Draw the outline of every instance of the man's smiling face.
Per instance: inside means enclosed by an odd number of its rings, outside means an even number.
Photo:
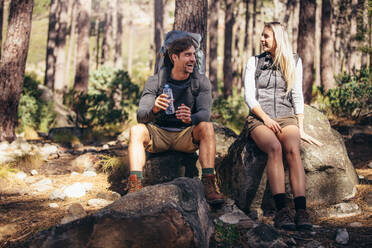
[[[178,71],[180,73],[190,74],[192,73],[196,62],[195,53],[195,48],[192,46],[186,50],[182,52],[178,55],[175,55],[175,54],[172,56],[174,64],[174,69]]]

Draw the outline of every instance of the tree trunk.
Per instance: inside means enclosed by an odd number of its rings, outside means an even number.
[[[293,10],[292,28],[292,47],[294,52],[296,53],[297,51],[298,35],[299,19],[300,5],[300,1],[298,0],[294,0],[293,6],[294,12]]]
[[[368,52],[364,51],[369,48],[369,33],[368,26],[369,24],[368,19],[369,21],[368,14],[368,0],[364,0],[362,1],[363,13],[363,28],[365,31],[363,39],[363,44],[364,50],[362,53],[361,64],[361,68],[366,69],[368,64]],[[371,19],[370,21],[372,21]]]
[[[70,76],[69,78],[70,73],[71,63],[72,58],[72,54],[76,45],[76,21],[77,17],[76,4],[76,0],[71,0],[72,7],[71,8],[70,28],[69,41],[68,53],[67,58],[66,67],[65,78],[66,76],[66,81],[69,82]]]
[[[218,80],[217,76],[218,68],[217,54],[218,42],[218,19],[219,1],[211,1],[209,8],[209,21],[210,19],[209,26],[209,80],[210,80],[212,87],[212,92],[214,97],[217,97],[218,93]]]
[[[2,45],[2,37],[3,27],[3,23],[4,7],[4,0],[0,0],[0,57],[1,59]]]
[[[91,0],[78,0],[78,13],[79,11],[77,23],[78,27],[77,48],[77,57],[76,70],[74,84],[74,88],[76,91],[85,92],[85,94],[88,90],[89,68],[89,58],[90,52],[89,54],[90,40],[90,20],[91,4]]]
[[[133,43],[134,29],[132,20],[129,20],[128,27],[129,31],[129,35],[128,40],[129,38],[128,55],[127,70],[129,75],[131,76],[132,75],[132,71],[133,55]]]
[[[55,70],[56,59],[55,50],[57,35],[57,30],[56,26],[58,18],[57,14],[58,6],[58,1],[56,0],[51,0],[50,7],[49,17],[48,32],[47,44],[46,57],[46,63],[45,74],[44,83],[48,88],[52,89],[54,88]]]
[[[333,71],[333,45],[332,41],[331,32],[332,9],[331,0],[322,0],[322,16],[321,47],[321,84],[326,92],[331,88],[335,87],[335,83]]]
[[[157,57],[162,44],[162,42],[164,34],[164,23],[163,19],[164,15],[164,11],[163,0],[155,0],[154,3],[154,35],[155,53],[155,57]]]
[[[315,20],[316,0],[302,0],[300,3],[300,13],[298,41],[298,48],[299,54],[302,59],[303,65],[303,86],[304,100],[306,104],[310,103],[312,96],[312,87],[314,80],[314,68],[315,30]]]
[[[122,0],[117,0],[116,4],[117,14],[115,19],[116,25],[115,34],[115,47],[114,60],[114,64],[116,69],[123,69],[122,52],[122,48],[123,28],[123,7]]]
[[[101,58],[102,56],[101,64],[107,64],[112,65],[112,58],[111,54],[113,45],[113,9],[114,9],[112,0],[107,2],[107,7],[105,15],[105,19],[103,31],[102,52]]]
[[[252,35],[251,39],[252,47],[252,54],[253,56],[256,55],[256,25],[257,7],[257,0],[253,0],[253,9],[252,14],[253,12],[252,23]]]
[[[17,113],[18,105],[23,85],[25,68],[30,38],[33,3],[33,0],[14,0],[10,2],[9,19],[6,38],[4,45],[4,53],[1,61],[0,80],[0,141],[7,141],[12,142],[15,138],[15,127],[17,120]]]
[[[191,0],[187,1],[181,0],[176,0],[175,5],[175,19],[173,29],[176,30],[181,30],[195,33],[199,33],[202,37],[201,44],[201,48],[204,54],[206,54],[207,25],[208,5],[207,0]]]
[[[321,84],[320,61],[321,41],[321,9],[322,11],[321,5],[321,1],[323,0],[316,0],[315,29],[315,55],[314,59],[315,75],[315,82],[316,86],[320,86]]]
[[[235,26],[234,40],[234,44],[232,61],[233,71],[233,78],[232,85],[238,89],[238,93],[240,93],[242,88],[241,79],[242,78],[240,66],[242,57],[240,54],[240,38],[242,26],[243,22],[240,19],[240,12],[243,8],[242,4],[242,2],[235,3],[235,9],[234,20],[235,18],[237,20],[233,22],[237,24]]]
[[[234,1],[232,0],[225,0],[225,23],[224,40],[225,38],[224,45],[224,59],[223,63],[224,79],[224,85],[223,94],[225,99],[229,96],[233,95],[232,94],[233,73],[232,72],[232,40],[234,20]]]
[[[350,34],[350,56],[348,62],[348,71],[355,74],[356,70],[360,70],[360,61],[359,61],[361,56],[360,52],[358,50],[358,42],[357,37],[358,29],[357,31],[358,25],[358,0],[352,0],[351,3],[351,17]]]
[[[67,26],[68,18],[67,14],[68,6],[68,1],[58,1],[58,26],[56,44],[55,50],[56,58],[55,76],[54,85],[54,95],[55,99],[59,104],[63,104],[63,93],[67,91],[68,84],[65,79],[64,74],[65,76],[65,52],[66,42]]]
[[[333,25],[332,26],[332,32],[334,44],[334,57],[333,55],[334,61],[334,73],[335,75],[339,75],[341,73],[342,69],[341,47],[342,34],[341,21],[342,20],[340,10],[340,1],[338,0],[333,0],[334,5],[332,11],[333,9],[332,21]]]

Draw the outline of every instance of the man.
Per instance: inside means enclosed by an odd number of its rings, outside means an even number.
[[[137,116],[139,124],[132,127],[130,131],[129,151],[130,173],[128,184],[129,188],[128,192],[138,192],[142,187],[142,170],[145,163],[145,149],[152,153],[174,150],[191,153],[199,149],[199,158],[202,168],[202,180],[207,201],[211,204],[219,204],[224,201],[222,195],[216,191],[214,170],[215,150],[215,142],[213,124],[209,122],[212,101],[210,83],[206,76],[200,74],[193,69],[196,63],[195,50],[195,46],[192,38],[186,37],[174,41],[170,44],[168,52],[172,65],[168,68],[161,69],[159,73],[149,78],[145,85],[139,105]],[[174,100],[175,114],[168,115],[164,113],[170,102],[167,98],[167,95],[161,92],[162,88],[165,84],[169,85],[173,92]],[[197,92],[193,92],[192,87],[198,84]]]

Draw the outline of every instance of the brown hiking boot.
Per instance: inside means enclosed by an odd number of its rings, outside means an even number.
[[[211,174],[207,174],[209,175],[204,175],[202,178],[202,182],[204,186],[204,191],[207,202],[212,205],[216,205],[224,203],[224,200],[222,194],[218,192],[217,185],[216,187],[215,180],[215,175]]]
[[[137,175],[130,175],[128,179],[128,183],[127,188],[128,189],[127,193],[133,193],[137,192],[142,189],[142,185],[141,180],[140,181],[137,177]]]
[[[298,209],[296,212],[294,220],[295,220],[296,225],[297,229],[302,230],[311,230],[312,228],[312,223],[311,225],[309,218],[310,220],[309,215],[305,209]]]
[[[296,228],[296,226],[294,222],[294,218],[293,215],[288,207],[286,207],[278,211],[277,212],[274,218],[274,224],[276,228],[278,228],[288,230],[295,230]]]

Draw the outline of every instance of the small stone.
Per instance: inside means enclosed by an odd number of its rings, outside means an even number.
[[[96,197],[99,198],[111,201],[114,201],[122,197],[121,196],[121,195],[116,192],[100,192],[96,194]]]
[[[362,175],[358,175],[358,177],[360,180],[365,178],[364,177],[363,175]]]
[[[76,176],[80,174],[74,171],[72,172],[71,172],[70,176]]]
[[[335,241],[337,242],[335,243],[346,245],[348,243],[349,239],[349,235],[346,229],[347,228],[340,228],[342,229],[337,229]]]
[[[41,192],[43,192],[51,190],[53,188],[49,185],[39,185],[35,187],[36,191]]]
[[[82,183],[82,184],[86,191],[91,191],[93,188],[93,184],[88,182],[86,182]]]
[[[53,145],[47,144],[46,144],[40,149],[40,153],[46,161],[46,158],[47,160],[50,155],[58,152],[58,147]]]
[[[58,189],[54,191],[50,194],[49,199],[52,200],[64,200],[66,198],[66,194],[60,190],[59,191]]]
[[[93,171],[86,171],[81,175],[88,177],[93,177],[97,176],[97,173]]]
[[[21,180],[26,178],[27,176],[27,174],[23,172],[19,172],[14,176],[18,179],[22,179]]]
[[[52,189],[51,185],[52,183],[52,181],[48,178],[46,178],[41,180],[36,183],[32,184],[31,187],[35,188],[38,192],[42,192],[47,191]]]
[[[50,203],[49,206],[51,208],[59,208],[59,205],[56,203]]]
[[[87,215],[86,212],[81,204],[77,203],[73,203],[68,209],[68,212],[66,216],[61,220],[61,224],[64,224],[75,220],[81,218],[85,217]]]
[[[324,248],[320,242],[315,240],[313,240],[311,241],[307,243],[306,242],[305,248]]]
[[[354,223],[350,223],[349,226],[352,227],[361,227],[364,225],[362,223],[358,222],[352,222]]]
[[[102,148],[106,150],[109,149],[109,145],[107,144],[105,144],[105,146],[104,144]]]
[[[232,211],[234,212],[228,213],[227,213],[219,217],[219,219],[223,222],[227,224],[236,224],[240,222],[241,220],[245,220],[250,219],[245,213],[237,208]]]
[[[83,184],[79,183],[75,183],[65,188],[63,192],[64,192],[67,197],[72,198],[78,198],[86,195],[86,190]]]
[[[92,199],[88,200],[88,206],[94,207],[96,208],[100,207],[104,207],[112,203],[112,201],[108,201],[104,199],[100,199],[96,198],[97,199]]]
[[[352,216],[359,214],[361,211],[358,205],[354,203],[340,203],[331,207],[330,212],[330,217],[335,217],[340,218]]]
[[[31,172],[31,176],[32,174],[34,176],[38,174],[38,173],[34,168]]]

